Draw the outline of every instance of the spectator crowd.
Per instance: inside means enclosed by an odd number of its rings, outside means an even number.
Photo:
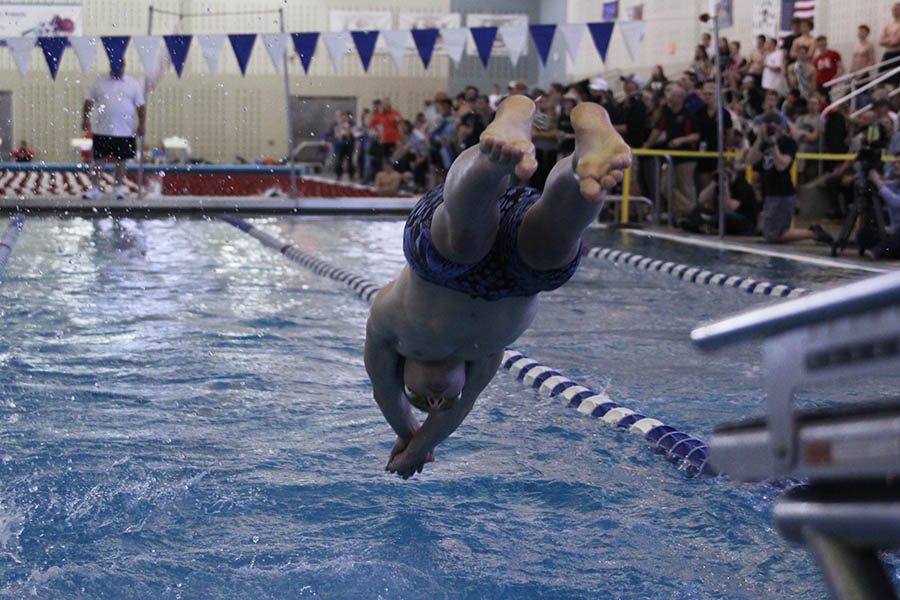
[[[539,168],[528,184],[541,189],[554,162],[574,149],[570,112],[578,103],[588,101],[602,105],[628,144],[635,148],[675,151],[718,151],[716,69],[718,63],[722,82],[724,150],[738,152],[739,158],[726,162],[726,233],[763,236],[769,243],[812,239],[831,244],[831,236],[818,224],[806,229],[790,229],[797,207],[797,184],[809,186],[827,206],[827,218],[843,220],[853,202],[859,167],[852,161],[797,160],[797,153],[854,154],[867,147],[894,155],[900,148],[897,123],[900,95],[894,95],[900,75],[888,76],[851,100],[824,109],[848,93],[900,66],[900,61],[877,67],[880,53],[882,62],[900,56],[900,1],[893,6],[891,19],[874,42],[870,26],[861,23],[850,61],[830,46],[827,36],[816,34],[813,19],[793,19],[793,32],[780,40],[759,35],[747,49],[740,41],[703,34],[686,69],[673,75],[658,65],[646,80],[634,74],[612,80],[597,77],[569,84],[553,83],[543,89],[521,81],[511,81],[503,93],[498,85],[488,93],[470,85],[454,97],[441,90],[411,119],[400,114],[387,98],[376,100],[358,116],[338,111],[327,136],[332,143],[334,174],[372,185],[385,196],[405,191],[416,193],[441,182],[454,158],[477,141],[504,97],[515,94],[529,95],[537,103],[532,132]],[[676,226],[695,231],[711,230],[718,221],[717,159],[675,154],[665,176],[672,177],[672,198],[654,198]],[[635,157],[631,194],[652,196],[660,175],[652,157]],[[893,166],[888,164],[877,188],[893,189]]]

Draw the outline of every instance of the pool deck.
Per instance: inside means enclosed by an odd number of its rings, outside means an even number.
[[[408,214],[418,198],[389,197],[303,198],[292,199],[283,197],[217,197],[195,196],[165,196],[140,198],[86,200],[69,195],[51,196],[43,195],[0,198],[0,214],[22,213],[26,215],[146,217],[191,216],[216,216],[224,213],[248,216],[261,215],[327,215],[344,214],[349,215]]]

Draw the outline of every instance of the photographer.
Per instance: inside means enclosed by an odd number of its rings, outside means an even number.
[[[812,225],[808,230],[796,229],[791,227],[797,200],[796,191],[790,175],[790,169],[797,152],[798,145],[786,132],[779,115],[770,113],[766,115],[761,126],[756,129],[756,138],[747,155],[748,164],[756,165],[761,172],[763,199],[763,214],[762,233],[765,240],[770,243],[786,243],[812,239],[830,245],[835,241],[820,225]]]
[[[886,181],[877,170],[873,169],[868,172],[869,181],[876,187],[880,197],[886,202],[890,218],[889,235],[883,236],[880,242],[869,248],[865,252],[866,256],[874,259],[887,258],[895,259],[900,257],[900,183],[896,174]]]

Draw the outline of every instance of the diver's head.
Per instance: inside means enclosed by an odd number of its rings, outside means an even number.
[[[465,371],[465,361],[457,359],[444,359],[436,361],[423,361],[407,358],[404,362],[403,377],[405,395],[412,405],[426,412],[445,410],[451,408],[460,401],[466,378]]]

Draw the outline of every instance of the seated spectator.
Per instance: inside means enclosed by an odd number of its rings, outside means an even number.
[[[376,174],[374,184],[376,193],[381,196],[397,196],[402,179],[401,173],[396,168],[393,160],[385,160],[381,171]]]
[[[759,212],[759,205],[753,188],[733,166],[726,166],[726,181],[728,185],[728,193],[726,197],[725,230],[726,235],[758,235],[757,224]],[[691,214],[685,227],[688,231],[714,233],[718,231],[719,197],[718,177],[714,177],[700,192],[697,207]]]
[[[665,74],[661,65],[656,65],[653,70],[647,85],[648,88],[657,94],[662,94],[666,85],[669,81]]]
[[[11,152],[11,155],[16,162],[32,162],[34,155],[34,151],[28,146],[27,141],[23,139],[20,141],[20,145]]]
[[[557,153],[558,157],[562,157],[570,155],[575,151],[575,141],[574,130],[571,119],[571,113],[574,108],[580,101],[580,97],[574,89],[570,89],[560,98],[560,109],[557,119],[557,130],[558,134],[557,143]]]
[[[700,84],[712,79],[713,77],[713,65],[707,52],[703,45],[699,45],[695,48],[694,59],[689,70],[697,79]]]

